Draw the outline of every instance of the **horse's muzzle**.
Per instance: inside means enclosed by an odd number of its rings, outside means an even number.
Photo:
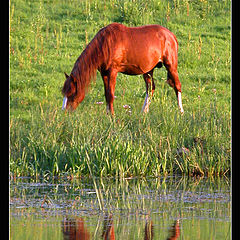
[[[62,110],[66,109],[67,104],[67,100],[68,100],[66,96],[65,96],[63,100]]]

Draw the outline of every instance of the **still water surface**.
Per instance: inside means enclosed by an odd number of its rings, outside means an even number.
[[[119,180],[103,179],[96,179],[94,186],[92,179],[77,179],[71,180],[67,179],[41,180],[36,181],[26,178],[11,180],[10,185],[10,239],[89,239],[122,239],[126,240],[141,239],[202,239],[231,239],[231,196],[229,179],[223,178],[214,179],[208,178],[197,179],[173,176],[169,177],[138,179],[123,179]]]

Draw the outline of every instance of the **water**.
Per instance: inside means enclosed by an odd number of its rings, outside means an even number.
[[[40,180],[36,181],[26,178],[11,180],[10,185],[10,239],[122,239],[126,240],[139,239],[225,239],[231,239],[231,201],[229,180],[225,178],[214,179],[208,178],[197,179],[173,176],[175,177],[139,179],[124,179],[120,180],[108,179],[97,179],[94,186],[92,179],[68,179]]]

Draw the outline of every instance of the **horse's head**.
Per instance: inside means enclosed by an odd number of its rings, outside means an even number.
[[[65,72],[66,79],[64,85],[62,89],[62,93],[64,96],[62,109],[68,109],[75,110],[77,106],[81,103],[85,96],[85,95],[84,91],[80,91],[81,88],[82,87],[77,85],[80,84],[74,76],[71,73],[69,77]]]

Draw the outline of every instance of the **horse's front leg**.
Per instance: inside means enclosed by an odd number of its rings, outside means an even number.
[[[104,84],[105,95],[107,106],[107,115],[109,112],[110,110],[112,117],[114,114],[114,110],[113,106],[114,96],[116,82],[117,72],[115,71],[104,71],[106,72],[102,73],[102,76]]]
[[[149,110],[149,106],[151,102],[150,99],[151,96],[153,96],[153,93],[155,89],[155,85],[153,81],[153,71],[150,72],[145,74],[143,74],[143,75],[146,85],[146,95],[143,107],[142,108],[142,112],[147,113]],[[152,94],[150,97],[149,91],[151,89]],[[151,81],[152,79],[152,83],[151,85]],[[152,90],[151,88],[152,86]]]

